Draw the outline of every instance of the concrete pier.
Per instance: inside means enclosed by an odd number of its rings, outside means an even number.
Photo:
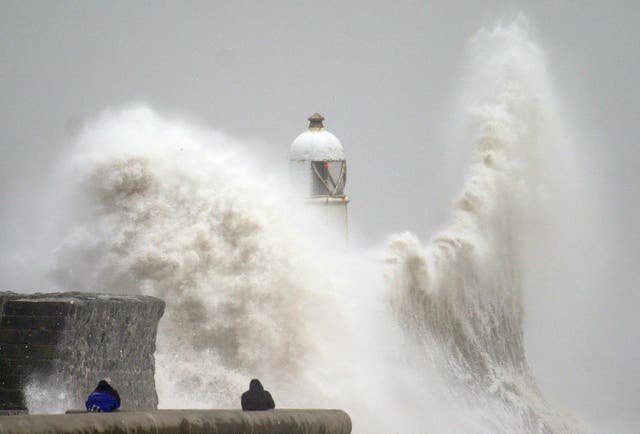
[[[158,404],[154,376],[155,365],[154,354],[158,322],[164,311],[164,302],[158,298],[144,296],[110,295],[73,292],[63,293],[23,294],[5,292],[0,294],[0,412],[25,412],[28,406],[45,407],[53,411],[71,407],[83,409],[85,399],[100,379],[109,378],[122,397],[123,408],[129,410],[155,410]],[[29,402],[28,388],[36,391]]]
[[[246,412],[239,410],[166,410],[139,412],[93,413],[77,414],[8,416],[0,417],[0,432],[8,434],[45,434],[62,433],[69,434],[92,433],[166,433],[259,434],[349,434],[352,428],[349,415],[341,410],[282,409],[268,411]]]

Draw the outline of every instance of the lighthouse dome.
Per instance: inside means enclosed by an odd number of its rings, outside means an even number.
[[[298,135],[291,145],[290,152],[290,160],[295,161],[341,161],[345,160],[342,144],[336,136],[324,128],[323,123],[324,118],[317,113],[308,118],[310,122],[309,129]]]

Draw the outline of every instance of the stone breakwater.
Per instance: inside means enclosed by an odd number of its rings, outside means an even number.
[[[241,434],[245,433],[274,434],[296,434],[300,433],[317,434],[349,434],[352,428],[351,420],[348,414],[340,410],[285,409],[259,412],[244,412],[240,410],[165,410],[141,412],[91,413],[79,414],[6,416],[0,418],[0,432],[10,434],[89,433],[140,433],[144,432],[163,433],[184,433]]]
[[[111,295],[71,292],[61,293],[23,294],[4,292],[0,294],[0,412],[20,412],[36,406],[43,409],[82,408],[87,395],[101,378],[108,378],[121,395],[123,408],[129,410],[149,410],[157,408],[158,402],[154,378],[157,325],[164,311],[165,303],[157,298],[145,296]]]

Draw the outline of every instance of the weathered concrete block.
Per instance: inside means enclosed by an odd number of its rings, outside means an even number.
[[[56,345],[60,334],[58,331],[52,330],[15,329],[0,329],[0,342],[8,344],[17,344],[30,343],[42,345]]]
[[[268,411],[244,412],[240,410],[166,410],[142,412],[127,412],[83,414],[10,416],[0,418],[0,432],[9,434],[82,433],[165,433],[260,434],[349,434],[352,428],[350,416],[342,410],[327,410],[285,409]]]
[[[155,362],[154,358],[157,324],[164,311],[164,302],[158,298],[143,296],[121,296],[72,292],[67,293],[34,294],[0,293],[0,410],[12,411],[26,408],[26,388],[30,385],[50,389],[52,396],[47,397],[44,390],[44,399],[62,399],[65,407],[83,407],[85,398],[93,389],[98,380],[108,377],[121,395],[124,409],[135,410],[156,409],[158,404],[154,376]]]
[[[40,317],[36,316],[25,316],[3,315],[2,319],[0,322],[0,327],[8,329],[24,329],[47,330],[55,331],[56,330],[62,330],[65,325],[65,317],[52,317],[44,316]],[[6,305],[10,305],[9,301]]]

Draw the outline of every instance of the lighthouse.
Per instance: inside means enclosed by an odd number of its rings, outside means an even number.
[[[347,207],[350,199],[345,195],[345,189],[347,174],[346,162],[342,145],[338,138],[324,127],[324,117],[317,112],[308,118],[309,122],[309,128],[297,136],[291,145],[289,157],[291,180],[297,188],[303,195],[302,199],[318,214],[328,232],[346,240],[348,236],[348,218]]]

